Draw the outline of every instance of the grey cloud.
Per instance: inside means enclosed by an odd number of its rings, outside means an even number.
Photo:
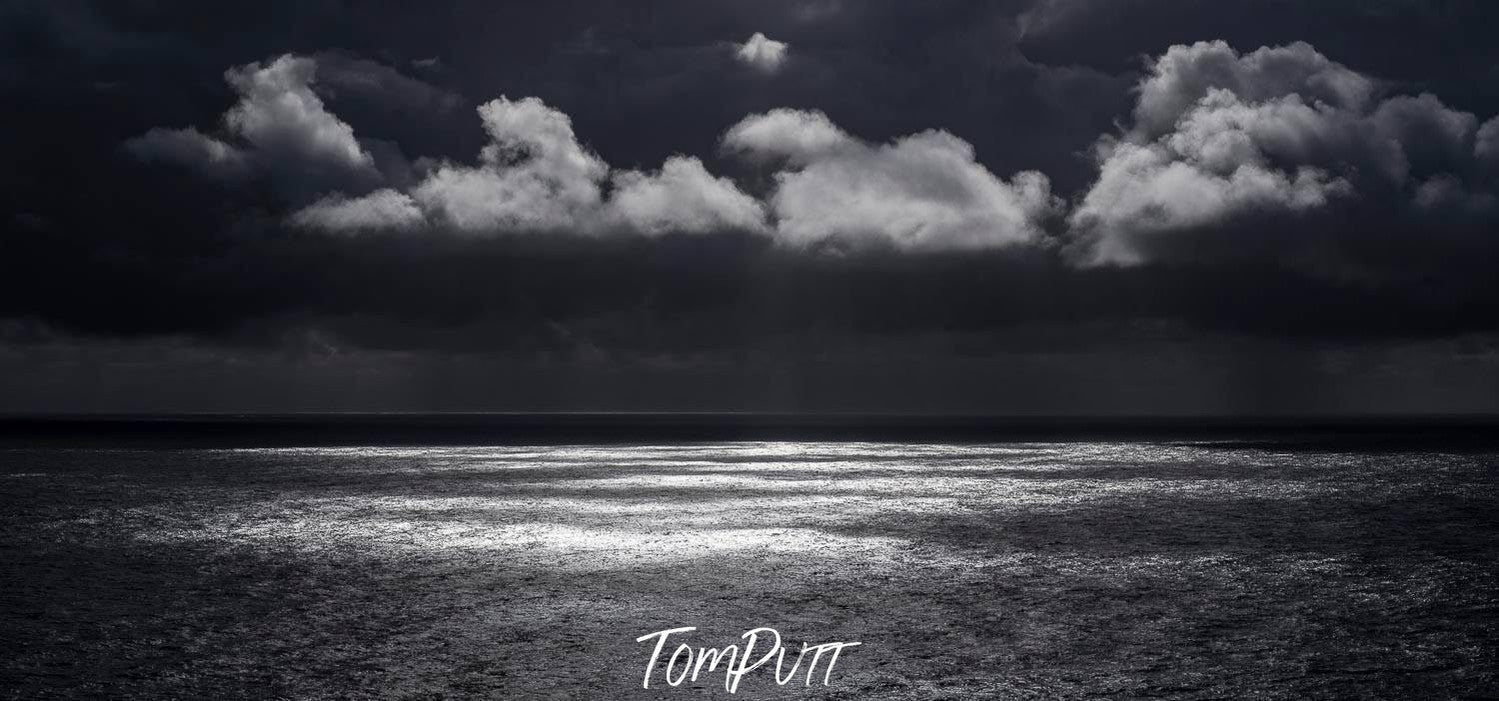
[[[615,175],[609,201],[610,216],[617,217],[627,228],[649,234],[673,232],[700,233],[729,230],[758,232],[764,228],[765,210],[759,201],[741,191],[730,179],[712,176],[697,157],[674,156],[667,159],[657,173],[626,171]]]
[[[1187,46],[1173,46],[1154,62],[1148,75],[1138,86],[1139,97],[1134,112],[1136,129],[1148,138],[1169,132],[1178,120],[1213,89],[1226,90],[1247,102],[1254,103],[1295,95],[1340,109],[1360,110],[1368,103],[1377,86],[1372,80],[1328,59],[1308,44],[1300,42],[1280,47],[1266,47],[1241,55],[1224,41],[1206,41]]]
[[[1405,177],[1418,178],[1455,171],[1468,173],[1474,153],[1478,121],[1474,115],[1448,108],[1436,97],[1427,92],[1416,96],[1396,96],[1382,102],[1369,117],[1373,131],[1388,144],[1393,144],[1400,153]]]
[[[512,101],[502,96],[479,107],[479,115],[492,142],[481,150],[479,166],[443,163],[412,191],[414,198],[438,219],[458,229],[470,232],[580,228],[602,202],[600,183],[607,176],[608,165],[578,141],[568,116],[533,97]]]
[[[312,57],[316,64],[316,82],[312,85],[315,91],[335,101],[356,97],[384,106],[392,107],[418,117],[429,119],[460,108],[463,102],[459,96],[428,83],[408,76],[382,63],[337,52],[321,52]],[[442,64],[437,58],[412,61],[413,68],[426,71],[439,71]]]
[[[125,149],[142,161],[169,163],[195,169],[210,177],[225,179],[235,179],[245,176],[249,170],[248,158],[241,150],[222,141],[203,134],[193,127],[181,129],[154,128],[142,135],[126,142]]]
[[[297,212],[292,216],[291,221],[296,226],[334,231],[348,231],[394,229],[408,229],[421,225],[424,221],[424,213],[407,194],[388,189],[382,189],[358,198],[350,198],[340,195],[328,196]]]
[[[764,207],[728,179],[711,175],[697,157],[669,157],[657,172],[615,171],[577,138],[569,116],[533,97],[514,100],[501,97],[477,108],[490,141],[481,151],[477,166],[443,162],[431,166],[427,175],[407,192],[386,189],[361,197],[332,196],[294,214],[291,221],[301,226],[335,231],[415,228],[428,223],[468,235],[484,236],[517,232],[561,231],[595,235],[621,231],[651,235],[731,230],[756,231],[763,229]]]
[[[364,198],[334,197],[292,215],[295,224],[331,230],[413,228],[428,223],[470,235],[557,231],[598,235],[617,231],[649,235],[733,231],[767,233],[788,247],[891,247],[903,250],[981,249],[1035,243],[1043,239],[1042,223],[1058,206],[1044,174],[1026,171],[1005,182],[977,163],[972,145],[948,132],[934,130],[901,137],[888,144],[870,144],[849,135],[820,113],[782,109],[747,117],[728,129],[721,142],[724,150],[775,168],[767,207],[726,178],[712,176],[697,157],[673,156],[657,172],[615,171],[580,141],[567,115],[535,98],[513,100],[501,97],[478,108],[491,142],[482,149],[477,166],[442,162],[406,193],[386,189]]]
[[[788,160],[798,165],[805,165],[816,159],[855,146],[855,141],[820,111],[801,110],[778,108],[742,120],[729,128],[722,139],[722,147],[727,151],[760,162]]]
[[[257,170],[269,174],[275,187],[295,199],[330,188],[368,187],[382,179],[372,155],[355,137],[352,127],[327,110],[321,98],[312,90],[319,64],[312,58],[284,55],[264,64],[255,62],[226,70],[225,79],[239,95],[239,101],[224,114],[223,127],[236,143],[203,135],[194,126],[176,130],[156,128],[126,143],[127,149],[141,158],[172,161],[214,174],[232,170]]]
[[[747,117],[729,129],[724,138],[725,149],[759,160],[785,159],[786,165],[774,175],[775,185],[769,199],[777,239],[795,247],[823,245],[891,247],[902,250],[938,250],[995,248],[1035,242],[1042,237],[1041,221],[1057,207],[1046,176],[1032,171],[1020,172],[1009,181],[1001,180],[976,161],[973,146],[946,131],[932,130],[898,138],[887,144],[869,144],[850,136],[818,112],[776,110]]]
[[[315,60],[287,55],[265,64],[253,63],[226,71],[226,78],[241,96],[240,102],[225,115],[225,124],[229,130],[245,139],[259,156],[272,165],[302,168],[331,175],[351,174],[365,177],[374,173],[373,157],[358,143],[350,126],[326,110],[322,101],[311,88],[317,69]]]
[[[1482,161],[1492,166],[1499,165],[1499,117],[1495,117],[1484,124],[1476,134],[1475,155]]]
[[[773,73],[780,69],[786,60],[789,46],[787,43],[770,39],[764,34],[756,31],[749,39],[742,43],[735,45],[735,56],[742,63],[767,73]]]
[[[1480,168],[1485,136],[1475,115],[1450,108],[1432,94],[1380,96],[1381,82],[1340,65],[1303,43],[1240,54],[1220,41],[1173,47],[1153,63],[1139,86],[1134,122],[1122,136],[1104,136],[1094,147],[1099,177],[1078,201],[1069,218],[1070,251],[1084,264],[1137,264],[1160,260],[1200,260],[1245,255],[1268,256],[1346,273],[1364,255],[1363,244],[1315,215],[1357,211],[1387,231],[1403,231],[1411,247],[1447,245],[1423,232],[1436,225],[1417,221],[1437,207],[1467,218],[1487,216],[1495,184]],[[1258,237],[1254,242],[1229,241],[1232,237]],[[1359,274],[1379,276],[1381,272],[1367,269]]]
[[[1300,168],[1294,174],[1246,162],[1226,174],[1214,173],[1180,153],[1158,145],[1140,145],[1128,142],[1111,142],[1100,147],[1100,178],[1069,217],[1075,235],[1085,237],[1079,260],[1084,264],[1136,264],[1148,262],[1157,252],[1140,240],[1153,235],[1223,225],[1233,216],[1271,211],[1301,212],[1326,205],[1331,198],[1349,194],[1350,185],[1314,168]]]
[[[807,0],[798,5],[793,12],[793,16],[798,20],[804,22],[815,22],[827,19],[836,15],[843,10],[843,4],[841,0]]]

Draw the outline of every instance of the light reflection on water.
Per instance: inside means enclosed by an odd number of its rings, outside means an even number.
[[[1429,695],[1481,690],[1490,683],[1499,547],[1493,454],[1336,452],[1145,443],[1081,443],[974,445],[776,442],[646,446],[269,449],[156,451],[17,450],[0,453],[5,490],[6,624],[28,643],[0,667],[0,693],[54,691],[189,695],[385,696],[554,693],[626,697],[637,662],[632,638],[667,626],[698,625],[726,639],[757,625],[775,625],[791,638],[864,640],[837,692],[863,697],[1169,695]],[[100,657],[125,661],[58,674],[45,664]],[[739,696],[770,693],[747,682]]]
[[[231,543],[270,540],[318,550],[335,541],[371,549],[488,549],[517,554],[543,548],[570,556],[557,566],[568,568],[612,568],[751,550],[761,553],[818,553],[823,559],[850,558],[905,565],[913,556],[947,568],[974,566],[966,552],[918,538],[864,537],[835,532],[870,519],[919,518],[921,514],[1053,509],[1149,494],[1213,500],[1235,495],[1279,499],[1301,498],[1338,489],[1337,485],[1259,480],[1176,479],[1136,476],[1125,479],[1036,478],[990,475],[998,469],[1026,474],[1079,468],[1093,458],[1130,459],[1134,446],[1078,446],[1041,464],[1009,462],[1009,457],[1034,457],[1036,450],[777,443],[686,448],[564,448],[554,451],[495,449],[367,449],[233,451],[273,460],[293,455],[305,460],[354,459],[345,468],[358,474],[366,460],[411,460],[402,472],[463,474],[472,477],[525,470],[532,479],[510,479],[488,486],[486,496],[400,496],[381,494],[263,503],[248,511],[212,516],[190,527],[141,529],[137,536],[150,541],[201,540]],[[578,496],[549,496],[560,491]]]

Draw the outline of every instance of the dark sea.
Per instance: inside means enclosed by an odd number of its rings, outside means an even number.
[[[954,420],[509,417],[10,419],[0,424],[0,696],[8,698],[818,698],[861,699],[1116,698],[1499,698],[1499,441],[1486,424],[1073,422]],[[649,689],[641,688],[652,648],[637,637],[688,625],[691,645],[726,647],[751,628],[775,627],[794,656],[802,642],[852,641],[829,676],[778,686],[769,667],[748,673],[732,696],[720,671],[667,686],[658,667]]]

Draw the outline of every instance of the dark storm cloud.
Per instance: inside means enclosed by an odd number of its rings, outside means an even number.
[[[998,353],[1089,351],[1092,362],[1167,325],[1180,343],[1251,336],[1273,343],[1385,344],[1389,339],[1458,337],[1499,331],[1499,241],[1499,98],[1476,77],[1493,75],[1499,55],[1476,31],[1498,11],[1479,4],[1332,3],[1313,11],[1294,3],[792,2],[492,3],[351,8],[335,2],[213,8],[184,3],[7,3],[0,85],[14,110],[0,140],[10,159],[0,167],[0,316],[56,334],[238,348],[325,347],[377,353],[499,353],[607,365],[628,358],[693,365],[801,362],[825,352],[889,354],[866,369]],[[1335,35],[1333,25],[1365,32],[1363,43]]]

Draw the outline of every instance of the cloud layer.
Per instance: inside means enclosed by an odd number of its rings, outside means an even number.
[[[736,334],[808,333],[815,328],[978,329],[1083,319],[1186,319],[1197,326],[1288,333],[1385,333],[1389,309],[1402,329],[1433,333],[1472,328],[1473,317],[1447,318],[1438,312],[1462,301],[1499,299],[1484,261],[1494,260],[1499,124],[1349,68],[1304,43],[1240,52],[1223,41],[1171,47],[1147,64],[1117,132],[1096,135],[1090,151],[1094,177],[1082,187],[1055,193],[1052,179],[1037,169],[999,169],[968,140],[947,129],[901,129],[870,137],[817,109],[770,108],[737,115],[703,148],[618,167],[590,144],[584,122],[539,97],[499,97],[453,113],[447,129],[472,127],[471,157],[418,157],[402,172],[381,165],[382,153],[399,160],[407,144],[365,137],[367,120],[336,115],[332,94],[364,96],[373,84],[413,105],[452,104],[442,91],[378,65],[336,55],[286,56],[228,71],[237,98],[218,128],[149,129],[125,144],[139,159],[177,163],[226,193],[257,192],[246,183],[287,179],[276,202],[250,199],[271,223],[246,218],[231,238],[222,268],[303,266],[297,285],[339,320],[339,334],[378,346],[406,343],[395,330],[433,312],[464,327],[453,345],[563,342],[662,348],[735,343]],[[251,316],[291,304],[230,286],[225,293]],[[1297,299],[1317,299],[1325,313],[1303,317],[1285,311]],[[214,279],[189,256],[189,279]],[[384,292],[389,280],[403,280],[400,295]],[[521,341],[497,337],[522,327]],[[247,246],[252,263],[235,262]]]

